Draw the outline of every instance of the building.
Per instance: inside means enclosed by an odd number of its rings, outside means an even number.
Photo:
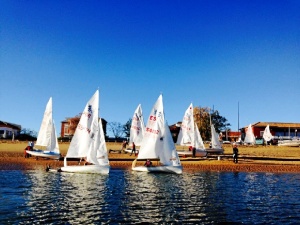
[[[79,118],[78,120],[65,119],[67,120],[61,121],[61,137],[62,139],[71,140],[72,136],[74,135],[75,129],[72,128],[76,128],[79,122]],[[102,125],[104,134],[106,137],[106,133],[107,121],[105,119],[101,118]],[[70,124],[73,122],[75,124]]]
[[[300,123],[289,123],[271,122],[259,122],[252,124],[253,133],[256,138],[262,138],[264,130],[265,129],[267,125],[269,125],[271,134],[275,137],[278,138],[282,138],[282,139],[294,137],[300,137],[298,133],[299,130],[300,132]],[[244,139],[248,126],[240,129],[241,130],[242,140]]]
[[[19,125],[3,121],[0,121],[0,138],[3,139],[13,139],[19,136],[21,131],[21,125]]]

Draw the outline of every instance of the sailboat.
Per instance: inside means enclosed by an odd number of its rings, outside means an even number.
[[[193,107],[192,102],[185,112],[182,122],[182,123],[177,140],[177,145],[184,146],[191,146],[196,148],[196,152],[195,156],[201,157],[205,157],[207,154],[206,150],[197,125],[194,121]],[[193,151],[183,150],[178,150],[178,155],[182,155],[184,156],[189,155],[193,155]]]
[[[129,146],[134,142],[136,146],[140,146],[142,142],[145,130],[145,126],[143,116],[141,104],[139,104],[134,113],[132,119],[130,131]],[[133,149],[129,148],[128,148],[124,151],[131,153]],[[136,149],[137,153],[140,150]]]
[[[246,135],[244,141],[245,145],[246,144],[254,145],[255,143],[255,138],[251,124],[250,123],[246,131]]]
[[[99,121],[99,91],[97,90],[90,100],[87,103],[84,109],[82,114],[78,125],[76,129],[68,150],[66,157],[64,159],[64,166],[59,169],[63,172],[80,173],[89,173],[108,174],[110,169],[104,134],[102,126],[101,119]],[[67,165],[67,158],[78,158],[81,162],[81,158],[85,160],[85,165]]]
[[[31,150],[26,150],[27,153],[33,156],[38,157],[42,157],[47,158],[54,159],[58,160],[61,157],[59,148],[58,143],[54,122],[52,114],[52,97],[50,97],[50,98],[46,106],[46,107],[41,125],[35,146],[35,148]]]
[[[213,124],[211,124],[211,144],[210,148],[208,148],[205,150],[209,153],[222,154],[224,153],[224,150],[220,141],[219,140],[219,134],[217,133]]]
[[[147,172],[163,172],[181,174],[182,172],[182,166],[176,150],[170,130],[165,120],[164,110],[163,103],[163,98],[161,94],[157,100],[152,109],[149,117],[147,123],[144,136],[141,144],[139,153],[137,158],[133,161],[132,166],[132,170],[136,171]],[[148,160],[146,159],[154,160],[152,159],[159,160],[159,165],[147,167],[148,166],[136,166],[137,160]]]
[[[272,140],[273,138],[273,136],[270,131],[269,125],[267,125],[264,131],[263,135],[263,139],[264,139],[266,143]]]

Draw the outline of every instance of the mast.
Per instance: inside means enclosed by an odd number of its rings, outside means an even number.
[[[238,102],[238,132],[239,130],[239,100]]]

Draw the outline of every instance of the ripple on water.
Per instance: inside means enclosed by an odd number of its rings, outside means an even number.
[[[39,170],[23,172],[17,171],[0,171],[1,186],[0,193],[1,199],[0,212],[0,223],[21,224],[44,223],[51,224],[87,224],[100,223],[104,224],[121,223],[137,224],[145,222],[160,223],[191,223],[212,224],[222,222],[253,224],[269,222],[276,224],[284,224],[297,223],[300,219],[300,196],[299,192],[300,184],[300,175],[296,174],[248,173],[211,172],[185,173],[181,175],[167,174],[138,173],[124,170],[112,170],[109,175],[67,174],[57,173],[47,173]]]

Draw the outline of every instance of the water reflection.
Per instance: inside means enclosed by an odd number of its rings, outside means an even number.
[[[36,224],[40,223],[65,224],[130,224],[147,222],[159,224],[168,223],[199,223],[203,224],[228,223],[238,223],[242,222],[246,224],[265,223],[272,221],[272,223],[283,224],[297,223],[300,218],[299,214],[300,208],[300,196],[299,192],[300,184],[300,174],[245,173],[206,172],[194,173],[185,173],[181,175],[165,174],[142,173],[120,170],[112,170],[110,174],[102,176],[97,175],[79,174],[48,173],[36,170],[23,173],[19,171],[0,172],[1,185],[0,194],[1,198],[0,213],[0,224]]]

